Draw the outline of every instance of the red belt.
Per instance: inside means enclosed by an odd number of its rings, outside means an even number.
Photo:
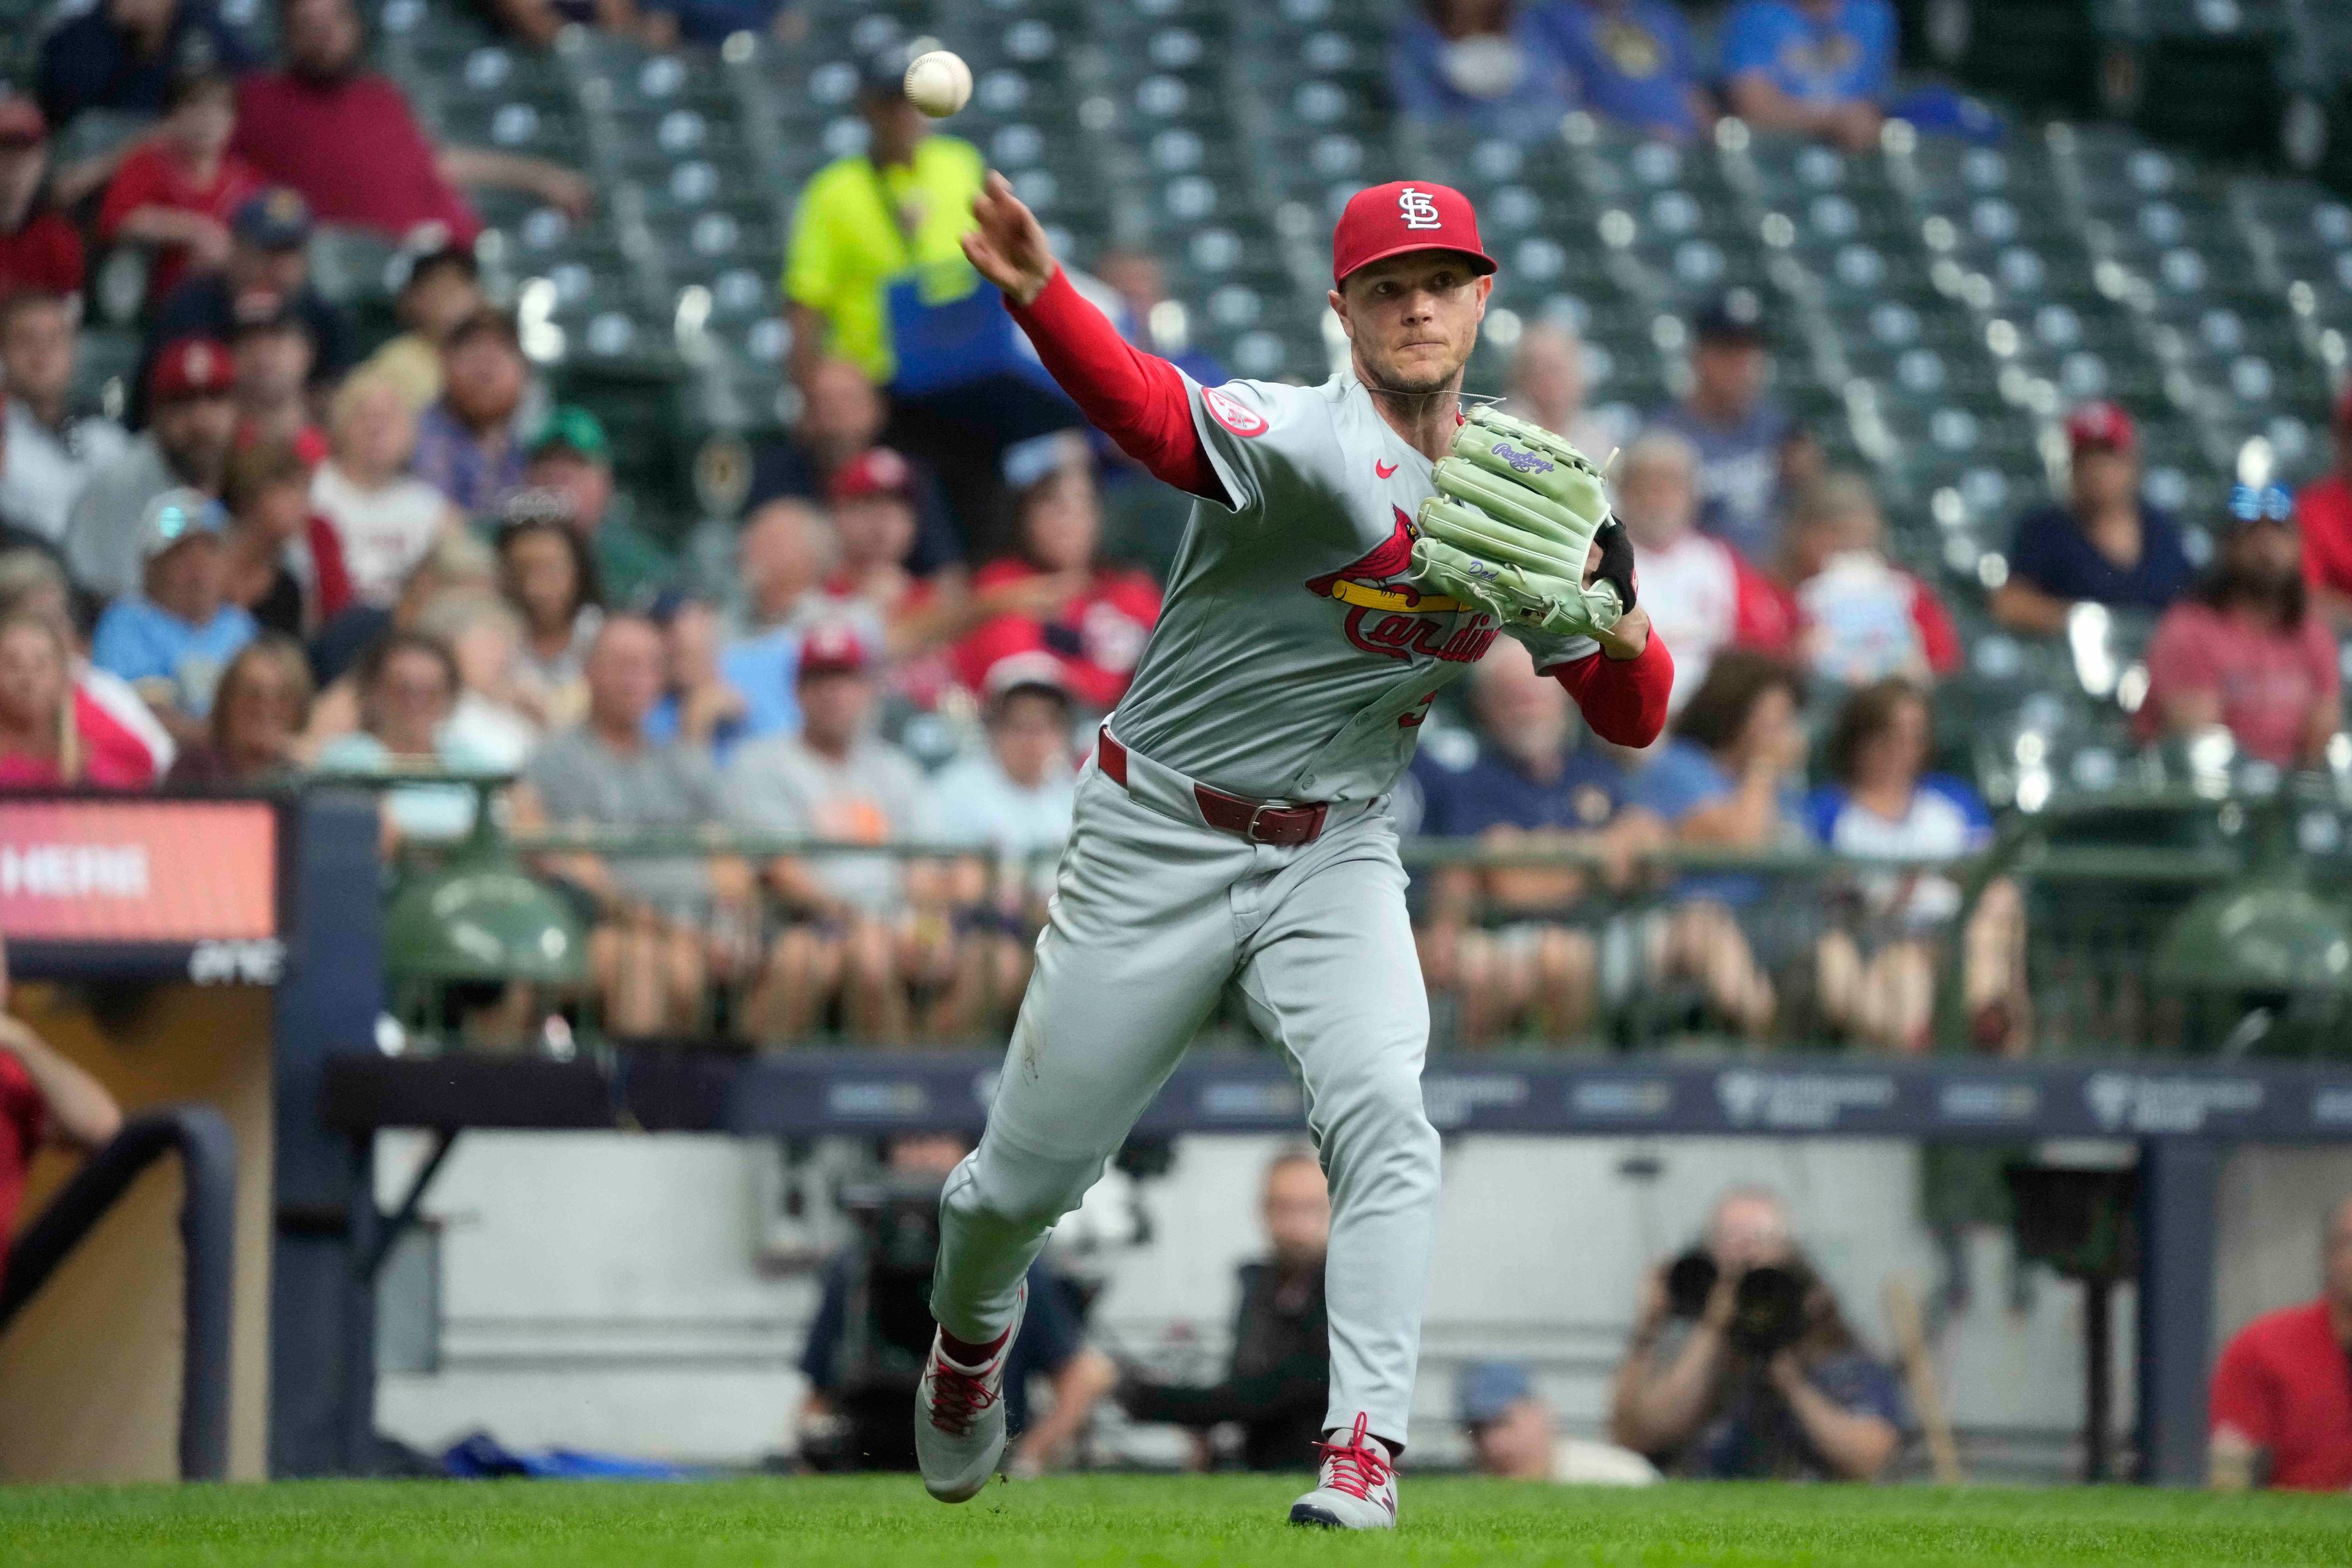
[[[1192,786],[1202,820],[1209,826],[1259,845],[1284,847],[1310,844],[1319,837],[1326,822],[1328,803],[1279,805],[1233,795],[1196,783]],[[1128,751],[1105,727],[1098,733],[1098,759],[1102,773],[1123,788],[1128,786]]]

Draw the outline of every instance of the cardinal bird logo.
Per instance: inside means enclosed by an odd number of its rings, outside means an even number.
[[[1454,598],[1423,593],[1410,581],[1395,582],[1411,571],[1415,529],[1406,511],[1392,506],[1393,526],[1389,537],[1339,570],[1307,580],[1305,587],[1317,596],[1333,598],[1350,606],[1344,626],[1349,642],[1360,648],[1400,659],[1420,653],[1448,660],[1473,662],[1490,646],[1497,630],[1482,612],[1451,630],[1432,618],[1475,608]]]

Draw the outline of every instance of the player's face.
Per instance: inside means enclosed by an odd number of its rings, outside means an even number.
[[[1478,274],[1466,256],[1448,251],[1412,252],[1365,266],[1350,275],[1328,298],[1352,342],[1354,358],[1367,384],[1396,392],[1436,392],[1456,387],[1473,349],[1491,289],[1491,277]]]

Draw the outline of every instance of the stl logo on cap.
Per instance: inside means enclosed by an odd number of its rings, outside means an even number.
[[[1443,223],[1433,195],[1408,184],[1399,192],[1399,211],[1405,228],[1420,230],[1443,228]]]

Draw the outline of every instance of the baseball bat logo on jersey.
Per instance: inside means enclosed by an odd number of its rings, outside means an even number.
[[[1235,435],[1247,439],[1262,436],[1271,427],[1269,422],[1261,413],[1219,388],[1203,388],[1202,394],[1203,404],[1213,419],[1222,426]]]
[[[1400,660],[1420,654],[1452,662],[1474,662],[1483,656],[1500,630],[1482,613],[1450,629],[1432,618],[1474,608],[1451,597],[1423,593],[1411,581],[1394,583],[1412,570],[1412,522],[1402,509],[1391,506],[1394,524],[1390,537],[1339,570],[1309,579],[1304,586],[1318,597],[1329,597],[1351,606],[1343,626],[1352,646]]]

